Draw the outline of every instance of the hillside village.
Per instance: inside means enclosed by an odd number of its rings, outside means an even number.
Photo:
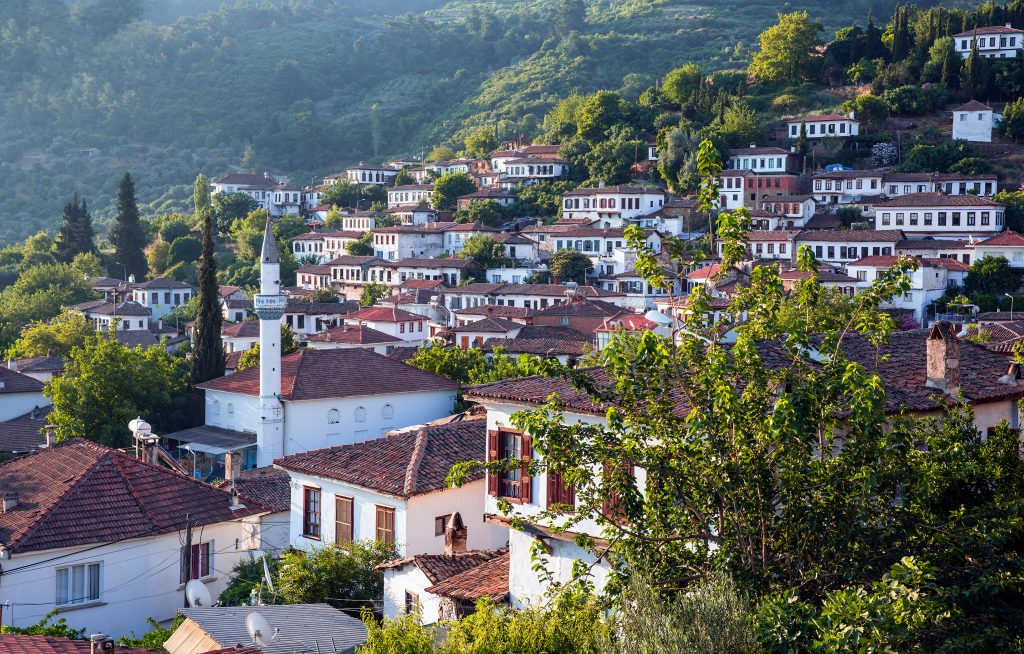
[[[121,179],[116,222],[100,247],[85,200],[74,195],[55,234],[35,235],[0,264],[21,266],[0,295],[6,362],[0,368],[0,652],[455,652],[485,615],[500,616],[508,645],[517,620],[579,620],[570,650],[670,651],[642,627],[656,610],[686,639],[692,617],[665,596],[735,598],[738,613],[717,623],[719,650],[688,643],[676,651],[768,652],[863,651],[836,635],[872,623],[863,639],[899,651],[1007,651],[1020,642],[1020,553],[1024,466],[1020,453],[1024,312],[1024,156],[1024,7],[1015,2],[971,11],[898,7],[887,27],[852,25],[825,42],[806,13],[780,14],[745,71],[707,72],[691,64],[675,69],[633,102],[607,90],[563,99],[534,134],[503,134],[482,125],[417,156],[364,161],[303,181],[238,165],[194,182],[194,213],[140,217],[130,173]],[[845,592],[871,598],[872,608],[839,617]]]

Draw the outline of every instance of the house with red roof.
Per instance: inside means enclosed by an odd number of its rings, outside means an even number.
[[[305,338],[308,349],[333,349],[364,348],[383,355],[389,354],[397,347],[407,347],[409,342],[398,337],[387,334],[362,324],[353,325],[345,324]]]
[[[992,108],[975,100],[971,100],[953,110],[952,139],[957,140],[963,140],[975,142],[991,142],[993,129],[998,118]]]
[[[1008,261],[1011,268],[1024,269],[1024,236],[1017,232],[1008,230],[1002,233],[974,243],[974,261],[987,257],[1003,257]]]
[[[965,61],[976,47],[980,56],[988,58],[1016,58],[1024,45],[1024,31],[1014,28],[1008,23],[1004,25],[983,26],[954,35],[953,40],[956,51]]]
[[[962,286],[969,268],[966,264],[951,258],[926,259],[917,258],[918,269],[908,274],[911,286],[906,293],[882,304],[881,308],[912,310],[916,322],[920,325],[927,324],[929,306],[948,291]],[[860,281],[859,287],[865,288],[901,259],[896,256],[867,256],[846,265],[846,273]]]
[[[844,138],[859,135],[860,122],[855,119],[855,115],[852,110],[849,115],[827,114],[788,119],[786,122],[789,139],[797,140],[803,133],[807,139]]]
[[[193,578],[202,581],[215,598],[227,585],[230,571],[237,562],[261,551],[262,517],[273,511],[259,500],[218,488],[163,467],[81,438],[50,446],[0,465],[0,487],[3,491],[0,519],[0,558],[4,562],[0,593],[5,625],[22,627],[36,623],[55,608],[72,628],[83,628],[115,637],[148,630],[147,617],[169,621],[184,603],[183,584]],[[183,548],[190,527],[191,546]]]
[[[341,436],[348,444],[289,455],[275,459],[274,466],[289,472],[292,490],[291,545],[299,550],[333,543],[339,545],[367,539],[394,545],[401,555],[440,554],[445,551],[445,527],[454,512],[473,517],[467,543],[469,548],[484,549],[503,545],[505,541],[503,530],[482,522],[485,492],[483,471],[473,473],[462,487],[450,488],[445,479],[455,463],[482,459],[485,455],[487,422],[484,416],[466,413],[448,417],[363,439]],[[342,428],[350,430],[358,426],[348,421]]]
[[[370,307],[348,315],[344,316],[344,325],[351,327],[367,327],[394,339],[399,339],[407,346],[422,346],[430,336],[430,330],[426,324],[428,320],[425,316],[411,312],[390,304]]]

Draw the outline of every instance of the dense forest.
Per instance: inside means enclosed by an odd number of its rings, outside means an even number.
[[[196,172],[215,176],[235,165],[289,175],[298,184],[356,161],[418,153],[474,127],[488,126],[502,137],[538,133],[544,116],[559,100],[572,93],[615,88],[632,101],[664,73],[690,60],[710,70],[746,67],[759,31],[776,20],[777,2],[717,0],[696,4],[670,0],[541,0],[478,3],[425,0],[299,0],[291,2],[243,0],[223,4],[213,0],[8,0],[0,7],[0,171],[13,190],[0,215],[3,239],[9,242],[57,224],[60,209],[75,190],[89,202],[104,234],[122,171],[131,169],[146,214],[185,208]],[[888,17],[895,3],[887,0],[787,3],[788,10],[806,8],[828,30],[863,19],[869,11]]]

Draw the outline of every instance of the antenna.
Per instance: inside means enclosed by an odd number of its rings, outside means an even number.
[[[272,628],[268,620],[261,614],[257,612],[252,612],[246,615],[245,621],[247,631],[252,639],[252,643],[263,647],[276,640],[279,634],[279,629]]]
[[[266,582],[270,591],[275,592],[272,579],[267,561],[266,556],[263,556],[262,559],[263,568]]]
[[[210,592],[203,582],[197,579],[193,579],[188,582],[185,589],[186,596],[189,606],[194,608],[207,607],[213,606],[212,596]]]

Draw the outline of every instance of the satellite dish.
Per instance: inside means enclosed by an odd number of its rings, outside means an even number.
[[[190,607],[196,608],[213,606],[213,600],[210,592],[204,583],[196,578],[187,582],[185,590],[187,600]]]
[[[263,568],[266,582],[271,592],[274,592],[274,588],[272,578],[267,562],[267,558],[265,555],[262,559]]]
[[[252,612],[246,615],[245,621],[247,630],[252,640],[252,644],[256,644],[262,647],[270,643],[277,638],[277,630],[272,628],[268,620],[261,614],[257,612]]]
[[[672,319],[656,310],[652,309],[644,314],[644,317],[657,324],[663,326],[672,325]]]

